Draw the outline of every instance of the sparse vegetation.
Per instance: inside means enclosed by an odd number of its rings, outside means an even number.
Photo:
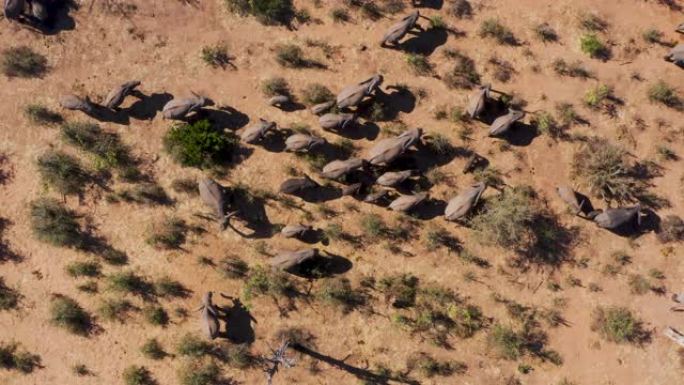
[[[107,278],[109,290],[110,289],[117,292],[132,294],[142,296],[147,296],[153,292],[153,286],[143,276],[139,275],[132,271],[123,271],[111,274]]]
[[[84,236],[76,219],[76,214],[68,209],[57,200],[46,198],[41,198],[32,202],[30,206],[31,224],[32,230],[34,234],[39,240],[55,246],[70,247],[81,247],[84,242]]]
[[[210,355],[213,353],[214,349],[213,345],[196,335],[192,334],[185,334],[179,341],[176,347],[177,353],[183,356],[200,357]]]
[[[313,83],[306,86],[302,91],[302,100],[309,105],[313,105],[323,103],[329,101],[334,100],[335,96],[328,88],[323,85],[317,83]]]
[[[52,125],[59,124],[63,122],[63,117],[58,113],[53,111],[41,104],[30,104],[25,107],[24,112],[30,121],[36,124],[45,125]]]
[[[4,74],[9,77],[20,77],[24,78],[41,77],[48,70],[47,60],[44,56],[34,51],[30,48],[26,46],[20,46],[7,49],[3,51],[1,65]]]
[[[148,306],[143,309],[143,315],[147,322],[153,325],[160,326],[165,326],[169,323],[169,318],[168,314],[163,307],[154,305],[152,306]]]
[[[150,245],[159,249],[178,249],[185,241],[185,236],[187,229],[187,225],[183,220],[176,218],[167,218],[159,222],[153,224],[150,229],[146,241]]]
[[[76,158],[62,152],[54,151],[50,151],[40,156],[37,161],[38,170],[45,183],[64,195],[76,195],[81,193],[85,184],[88,179],[88,175]]]
[[[292,68],[301,68],[309,66],[310,62],[305,58],[303,50],[298,46],[289,42],[288,44],[280,44],[275,47],[276,59],[277,63],[283,67]]]
[[[366,300],[364,293],[356,289],[353,289],[349,280],[345,278],[331,278],[323,281],[317,292],[317,297],[322,301],[342,310],[345,313],[352,311],[356,308],[364,305]]]
[[[684,241],[684,221],[679,217],[675,215],[669,215],[661,222],[659,231],[657,233],[657,237],[659,241],[663,243]]]
[[[487,38],[492,38],[496,40],[499,44],[512,45],[516,45],[517,41],[511,30],[507,27],[500,23],[500,21],[496,19],[487,19],[482,22],[480,26],[479,33],[480,37]]]
[[[682,108],[682,102],[675,89],[670,86],[666,83],[661,80],[651,86],[648,90],[648,97],[651,102],[655,103],[659,103],[671,108],[679,109]]]
[[[74,334],[83,336],[87,336],[90,332],[93,325],[91,317],[75,300],[69,297],[61,295],[54,295],[50,304],[50,320],[55,325],[61,327]]]
[[[257,266],[249,271],[243,290],[243,295],[246,301],[256,296],[267,295],[276,298],[286,296],[295,290],[294,283],[285,275],[279,272],[274,272],[261,266]]]
[[[229,64],[232,59],[233,58],[229,55],[227,46],[223,44],[219,44],[212,46],[206,46],[202,47],[200,54],[201,59],[209,66],[215,68],[225,68]]]
[[[601,84],[594,87],[587,91],[584,98],[584,102],[587,106],[595,109],[601,107],[605,105],[606,101],[613,97],[613,88],[605,84]]]
[[[221,377],[221,371],[218,365],[211,361],[193,360],[181,368],[178,373],[179,380],[181,385],[211,385],[220,383]]]
[[[338,7],[331,10],[330,16],[334,23],[342,23],[347,22],[351,19],[350,18],[348,11],[344,8],[342,7]]]
[[[228,10],[241,16],[252,15],[261,23],[267,25],[272,25],[281,24],[285,25],[289,24],[294,14],[294,9],[291,0],[224,0]]]
[[[449,88],[464,88],[469,89],[480,83],[480,76],[477,71],[473,60],[456,50],[449,50],[444,53],[449,58],[456,62],[451,70],[444,75],[443,80]]]
[[[167,355],[163,349],[160,343],[155,338],[151,338],[144,343],[141,348],[141,353],[146,357],[150,359],[156,360],[160,360],[166,357]]]
[[[67,265],[65,270],[69,276],[77,278],[78,277],[99,277],[101,273],[101,266],[98,262],[94,261],[77,261]]]
[[[467,0],[456,0],[451,3],[449,9],[449,13],[456,17],[460,19],[464,19],[471,18],[473,13],[471,3]]]
[[[426,76],[432,73],[432,66],[428,60],[424,55],[418,54],[409,54],[405,57],[406,62],[414,73],[422,76]]]
[[[191,124],[187,123],[174,125],[167,133],[164,138],[164,147],[174,160],[184,166],[202,168],[208,168],[220,165],[230,160],[237,146],[237,138],[233,135],[229,135],[214,128],[209,120],[203,119],[195,122]]]
[[[139,366],[130,366],[123,370],[122,377],[125,385],[156,385],[156,381],[152,377],[151,373],[145,367]]]
[[[223,275],[227,278],[233,279],[237,279],[245,277],[249,271],[249,267],[247,263],[241,259],[237,257],[228,257],[223,259],[222,259],[218,267]]]
[[[121,323],[125,322],[126,319],[129,313],[135,309],[133,305],[130,301],[123,299],[118,299],[108,298],[103,301],[98,309],[98,314],[104,319],[108,321],[117,321]]]
[[[467,365],[461,362],[439,361],[425,353],[419,353],[414,355],[407,360],[407,369],[411,370],[416,369],[425,377],[430,378],[437,376],[447,377],[456,374],[464,374],[467,370]]]
[[[21,295],[14,289],[6,285],[4,279],[0,276],[0,311],[4,311],[16,308],[19,302]]]
[[[617,343],[629,343],[640,344],[644,342],[648,339],[649,335],[648,331],[644,330],[641,321],[633,315],[631,311],[623,307],[607,307],[609,308],[598,307],[593,311],[592,330],[596,331],[606,340]]]
[[[287,82],[284,78],[280,77],[273,77],[263,81],[262,84],[261,89],[264,95],[268,97],[271,97],[279,95],[290,95],[290,91],[289,86]]]
[[[548,23],[544,22],[534,27],[535,34],[540,41],[545,42],[554,42],[558,40],[558,36],[556,32]]]
[[[592,76],[591,72],[585,68],[580,61],[576,61],[571,63],[566,62],[564,59],[559,58],[553,61],[553,68],[556,73],[561,76],[565,76],[583,78],[591,78]]]
[[[69,122],[62,125],[61,129],[61,133],[63,140],[81,149],[94,155],[99,167],[105,168],[110,167],[125,168],[131,164],[132,162],[128,147],[123,144],[117,134],[103,131],[98,125],[90,123],[80,122]]]
[[[34,371],[36,368],[41,366],[41,357],[24,350],[19,350],[20,345],[17,343],[0,343],[0,368],[7,370],[15,370],[20,372],[23,374],[28,374]]]

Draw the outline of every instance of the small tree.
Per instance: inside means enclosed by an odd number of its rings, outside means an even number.
[[[83,336],[87,336],[91,331],[93,324],[90,314],[83,309],[76,301],[69,297],[61,295],[55,295],[52,300],[50,305],[51,321],[54,325],[64,328],[71,333]]]
[[[79,161],[75,158],[62,152],[56,151],[50,151],[39,157],[37,163],[38,169],[41,176],[45,183],[54,188],[60,193],[64,195],[75,195],[81,193],[85,184],[88,179],[88,174],[82,167]]]
[[[572,166],[572,175],[581,180],[594,196],[598,196],[608,201],[614,200],[619,202],[631,200],[637,184],[631,174],[631,168],[627,161],[627,152],[622,148],[603,139],[595,138],[588,141],[574,156]]]
[[[79,247],[83,246],[84,240],[84,236],[76,219],[75,213],[65,207],[57,200],[46,198],[42,198],[31,202],[30,206],[31,222],[31,226],[34,234],[39,240],[56,246],[69,247]]]
[[[631,311],[623,307],[607,307],[609,308],[597,307],[593,313],[592,330],[596,331],[606,340],[617,343],[630,343],[641,344],[647,341],[649,337],[648,331],[644,330],[641,321],[633,315]]]
[[[165,149],[172,157],[177,162],[184,166],[202,168],[209,168],[223,163],[231,159],[233,154],[237,147],[237,139],[234,135],[221,132],[213,127],[209,120],[203,119],[195,122],[191,124],[187,123],[175,125],[167,132],[163,140]]]

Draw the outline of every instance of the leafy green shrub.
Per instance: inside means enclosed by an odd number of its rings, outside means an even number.
[[[221,164],[231,159],[233,153],[237,147],[237,138],[233,135],[229,135],[214,128],[209,120],[203,119],[191,124],[187,123],[175,125],[167,132],[163,140],[165,149],[172,157],[177,162],[184,166],[203,168],[207,168]]]
[[[659,231],[657,233],[657,237],[661,243],[666,243],[671,242],[684,241],[684,221],[679,217],[675,215],[669,215],[661,222]]]
[[[151,373],[145,367],[139,366],[130,366],[123,370],[122,377],[125,385],[156,385],[157,383],[152,377]]]
[[[47,70],[47,59],[42,55],[37,53],[27,46],[20,46],[18,47],[14,47],[4,50],[2,60],[0,63],[4,74],[9,77],[20,77],[24,78],[41,77]]]
[[[533,122],[539,132],[543,134],[547,135],[553,138],[559,138],[562,134],[562,129],[558,124],[555,119],[550,113],[544,111],[537,113],[533,119]]]
[[[200,55],[202,60],[208,65],[214,68],[225,68],[229,64],[232,59],[228,52],[228,48],[223,44],[218,44],[213,46],[206,46],[202,47]]]
[[[611,143],[604,139],[595,138],[588,141],[574,156],[572,166],[572,175],[580,179],[593,195],[602,197],[604,200],[627,201],[632,198],[636,187],[636,182],[631,174],[631,168],[627,162],[627,151],[620,147]]]
[[[108,321],[117,321],[121,323],[124,323],[129,313],[135,309],[135,308],[130,301],[123,299],[113,299],[109,298],[102,301],[102,302],[97,312],[102,318]]]
[[[181,385],[208,385],[219,384],[221,381],[221,371],[217,363],[198,360],[194,360],[184,365],[178,372],[179,381]]]
[[[597,307],[592,314],[592,330],[597,332],[606,340],[617,343],[631,343],[640,344],[644,342],[648,339],[649,335],[648,331],[644,330],[641,321],[633,315],[631,311],[623,307],[607,307],[609,308]]]
[[[309,105],[313,105],[331,101],[335,99],[335,95],[325,86],[321,84],[317,83],[313,83],[306,86],[302,91],[302,99],[305,103]]]
[[[543,42],[554,42],[558,40],[558,36],[556,32],[548,23],[544,22],[534,27],[534,32],[538,39]]]
[[[46,125],[50,125],[59,124],[63,122],[63,117],[58,113],[51,110],[43,105],[39,104],[30,104],[25,107],[24,112],[30,121],[36,124]]]
[[[94,261],[79,261],[68,264],[65,269],[68,275],[75,278],[78,277],[99,277],[101,274],[101,266],[98,262]]]
[[[57,200],[46,198],[41,198],[30,203],[31,226],[34,234],[39,240],[56,246],[71,247],[81,247],[84,242],[84,236],[76,219],[75,213],[65,207]]]
[[[581,36],[580,41],[580,47],[582,51],[588,55],[593,58],[607,58],[609,51],[607,46],[600,40],[596,34],[588,33]]]
[[[514,360],[520,357],[524,352],[524,342],[520,335],[517,333],[510,327],[499,324],[495,324],[488,337],[488,345],[495,350],[498,356],[505,359]]]
[[[163,349],[161,345],[156,339],[152,338],[146,341],[141,348],[141,353],[146,357],[155,360],[160,360],[166,357],[167,355]]]
[[[322,301],[342,310],[342,312],[347,313],[365,304],[366,298],[363,292],[353,289],[349,280],[345,278],[330,278],[323,281],[320,288],[318,290],[316,296]]]
[[[19,344],[15,343],[7,343],[9,344],[0,343],[0,368],[7,370],[16,370],[24,374],[31,373],[37,367],[41,367],[41,360],[40,356],[24,351],[18,351]]]
[[[407,63],[411,69],[415,74],[424,76],[428,75],[432,73],[432,66],[428,60],[424,55],[418,54],[408,54],[405,59]]]
[[[162,221],[151,226],[146,242],[158,249],[178,249],[185,241],[185,234],[187,230],[187,226],[183,220],[175,218],[167,218]]]
[[[124,168],[130,165],[132,161],[128,147],[122,143],[118,134],[104,131],[96,124],[81,122],[70,122],[62,125],[61,129],[61,133],[63,140],[82,149],[94,155],[101,164],[106,167],[111,167]]]
[[[655,103],[659,103],[672,108],[678,109],[682,107],[682,101],[678,95],[675,89],[670,86],[666,83],[661,80],[649,87],[648,92],[648,97],[651,102]]]
[[[169,318],[168,314],[163,307],[159,306],[148,306],[143,309],[143,315],[147,322],[153,325],[161,326],[165,326],[169,323]]]
[[[443,80],[448,87],[454,89],[459,89],[463,88],[468,89],[473,87],[480,82],[480,76],[477,71],[473,60],[460,52],[456,50],[449,50],[444,52],[448,58],[455,61],[453,68],[443,76]]]
[[[504,248],[508,248],[521,245],[530,235],[530,231],[529,226],[534,220],[536,213],[531,195],[524,189],[517,188],[512,190],[507,190],[495,200],[490,201],[485,203],[485,211],[473,219],[472,225],[477,232],[479,236],[485,243],[492,244],[496,244]]]
[[[91,331],[93,324],[90,314],[83,309],[76,301],[69,297],[61,295],[56,295],[51,299],[50,310],[50,320],[55,325],[61,327],[74,334],[83,336],[87,336]]]
[[[261,87],[263,94],[268,97],[271,97],[279,95],[286,95],[286,96],[291,94],[288,83],[284,78],[280,77],[273,77],[263,81]]]
[[[148,282],[145,278],[132,271],[125,271],[121,272],[117,272],[112,274],[107,277],[108,284],[108,288],[116,292],[127,293],[142,296],[149,296],[153,291],[153,285]]]
[[[5,284],[4,279],[0,276],[0,310],[8,310],[16,308],[21,297],[21,295],[14,289],[9,287]]]
[[[76,158],[62,152],[56,151],[50,151],[38,157],[37,164],[39,173],[46,184],[54,188],[60,193],[64,195],[75,195],[81,193],[85,184],[88,179],[88,175]]]
[[[214,346],[210,343],[201,338],[196,335],[192,334],[186,334],[178,341],[176,348],[177,353],[183,356],[200,357],[213,354],[214,350]]]
[[[584,98],[584,103],[589,107],[593,108],[597,108],[604,105],[605,101],[613,97],[613,88],[605,84],[601,84],[587,91]]]
[[[228,257],[221,260],[219,264],[219,269],[225,278],[236,279],[245,277],[249,271],[249,267],[247,263],[241,259],[237,257]]]
[[[348,11],[344,8],[340,7],[337,7],[332,10],[330,14],[331,18],[332,18],[333,22],[338,23],[349,22],[350,18]]]
[[[517,45],[517,40],[510,29],[500,23],[500,21],[496,19],[487,19],[481,23],[480,27],[479,32],[480,37],[487,38],[493,38],[500,44],[513,45]]]
[[[257,266],[249,271],[243,290],[243,294],[246,301],[256,296],[263,295],[268,295],[276,298],[288,295],[295,290],[295,284],[284,274],[279,272],[275,272],[261,266]]]

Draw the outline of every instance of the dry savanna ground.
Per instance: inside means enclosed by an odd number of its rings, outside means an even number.
[[[2,59],[0,141],[0,384],[263,384],[272,352],[285,339],[292,341],[286,355],[296,362],[274,374],[273,384],[631,384],[681,385],[684,372],[684,351],[661,334],[668,325],[684,331],[684,313],[670,312],[672,293],[684,290],[684,226],[675,216],[684,216],[684,71],[662,58],[683,37],[674,31],[684,18],[679,0],[518,0],[434,0],[418,6],[421,26],[390,49],[378,44],[387,29],[415,8],[408,0],[293,0],[294,14],[277,14],[270,24],[260,5],[287,1],[160,0],[78,0],[60,13],[54,29],[42,33],[3,18],[0,25]],[[398,192],[428,191],[431,199],[406,215],[337,192],[341,184],[321,178],[317,173],[328,160],[364,155],[374,142],[418,126],[424,130],[422,141],[391,167],[418,171]],[[385,77],[379,91],[359,108],[359,125],[340,132],[323,131],[309,108],[324,86],[334,93],[377,72]],[[558,184],[569,184],[589,198],[596,209],[641,203],[645,214],[639,231],[615,233],[573,214],[554,192]],[[182,166],[166,141],[173,126],[210,130],[223,152],[210,159],[199,153],[203,167]],[[464,118],[466,101],[477,85],[488,83],[494,90],[487,114],[501,114],[510,105],[527,113],[504,138],[487,137],[489,115],[480,121]],[[100,103],[113,86],[132,79],[143,82],[116,112],[93,116],[59,108],[60,96],[73,93]],[[238,215],[224,231],[197,195],[197,179],[207,175],[227,187]],[[477,180],[489,185],[475,211],[462,223],[447,222],[442,215],[445,203]],[[267,262],[280,251],[316,247],[324,258],[300,275],[271,271]],[[215,102],[185,125],[162,119],[160,110],[172,97],[188,97],[193,91]],[[206,290],[225,311],[220,337],[212,341],[203,336],[196,311]],[[287,133],[307,130],[328,139],[324,148],[304,155],[282,151]],[[323,185],[315,196],[303,199],[277,193],[283,180],[305,173]],[[277,122],[279,129],[257,144],[235,143],[235,135],[261,118]],[[267,105],[280,76],[297,102],[284,110]],[[317,228],[311,240],[286,239],[278,231],[284,225],[302,222]],[[462,172],[472,153],[485,158],[469,173]]]

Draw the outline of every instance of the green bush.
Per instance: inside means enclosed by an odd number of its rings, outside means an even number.
[[[418,54],[408,54],[405,58],[406,62],[415,74],[424,76],[428,75],[432,73],[432,66],[428,60],[424,55]]]
[[[598,36],[592,33],[588,33],[581,36],[580,41],[580,47],[582,51],[588,55],[593,58],[606,58],[608,55],[608,48],[598,37]]]
[[[123,371],[122,376],[125,385],[156,385],[157,383],[153,378],[150,372],[145,367],[139,366],[129,366]]]
[[[220,368],[216,363],[198,360],[194,360],[186,364],[178,370],[178,375],[179,381],[181,385],[212,385],[221,383],[221,372]]]
[[[159,306],[148,306],[143,309],[143,315],[147,322],[153,325],[162,326],[166,326],[169,322],[169,318],[168,314],[163,307]]]
[[[83,309],[76,301],[69,297],[61,295],[57,295],[52,298],[50,306],[50,320],[55,325],[61,327],[74,334],[83,336],[87,336],[90,332],[93,326],[92,320],[90,314]]]
[[[594,108],[598,108],[604,105],[607,100],[613,97],[613,88],[609,86],[604,84],[600,84],[588,90],[584,97],[584,103],[589,107]]]
[[[205,63],[211,67],[216,68],[225,68],[229,64],[232,59],[228,52],[228,48],[223,44],[219,44],[212,46],[206,46],[202,47],[200,54],[201,58]]]
[[[8,310],[16,308],[21,297],[21,295],[14,289],[9,287],[5,284],[4,279],[0,276],[0,310]]]
[[[122,143],[118,134],[104,131],[96,124],[81,122],[70,122],[62,125],[61,132],[62,137],[66,142],[76,146],[94,155],[103,167],[114,167],[123,168],[130,165],[132,161],[128,147]]]
[[[284,274],[279,272],[275,272],[261,266],[258,266],[250,270],[243,289],[243,295],[246,301],[256,296],[263,295],[268,295],[276,298],[288,295],[295,290],[294,283]]]
[[[16,370],[24,374],[31,373],[37,367],[41,367],[41,360],[40,356],[24,351],[18,351],[19,345],[20,344],[14,343],[5,344],[0,342],[0,368],[7,370]]]
[[[94,261],[79,261],[68,264],[65,269],[68,275],[75,278],[78,277],[99,277],[101,274],[101,266],[98,262]]]
[[[537,214],[532,197],[526,189],[516,188],[512,190],[505,190],[499,197],[486,202],[484,212],[474,218],[472,224],[480,239],[487,244],[495,244],[505,248],[520,247],[530,240],[530,226],[534,221]]]
[[[316,296],[322,301],[340,309],[343,313],[348,313],[356,308],[364,305],[366,301],[366,297],[363,292],[352,288],[350,281],[345,278],[330,278],[323,281],[320,288],[318,290]]]
[[[62,152],[56,151],[49,151],[38,158],[37,162],[38,170],[45,183],[64,195],[76,195],[81,193],[88,179],[88,175],[76,158]]]
[[[534,118],[533,122],[539,132],[543,134],[547,135],[553,138],[557,138],[561,136],[562,132],[561,128],[558,124],[553,116],[547,112],[543,111],[536,114]]]
[[[109,298],[102,301],[100,306],[97,311],[100,316],[104,319],[108,321],[117,321],[121,323],[124,323],[129,313],[135,309],[135,308],[130,301],[123,299],[113,299]]]
[[[273,77],[263,81],[261,87],[262,92],[265,96],[270,97],[281,95],[290,96],[290,91],[289,86],[287,82],[284,78],[280,77]]]
[[[553,61],[553,68],[556,73],[561,76],[577,77],[582,78],[591,78],[592,76],[591,72],[585,68],[580,61],[569,63],[564,60],[560,58]]]
[[[640,344],[644,342],[648,339],[649,335],[648,331],[644,330],[641,321],[633,315],[631,311],[623,307],[607,307],[609,308],[597,307],[592,314],[592,330],[596,331],[606,340],[617,343],[631,343]]]
[[[652,28],[647,30],[642,33],[642,38],[648,43],[653,44],[660,43],[662,39],[663,35],[663,33],[656,29]]]
[[[160,222],[153,224],[150,229],[146,242],[158,249],[178,249],[185,241],[185,234],[187,230],[187,226],[183,220],[175,218],[168,218]]]
[[[183,356],[200,357],[213,354],[214,350],[214,346],[210,343],[199,337],[193,334],[185,334],[180,340],[177,344],[176,349],[177,353]]]
[[[480,27],[479,32],[480,37],[487,38],[493,38],[500,44],[513,45],[517,45],[517,40],[510,29],[503,25],[496,19],[487,19],[481,23]]]
[[[167,132],[163,140],[165,149],[172,157],[177,162],[184,166],[203,168],[207,168],[218,165],[230,160],[237,146],[237,138],[233,135],[229,135],[218,130],[213,127],[209,120],[204,119],[195,122],[191,124],[187,123],[175,125]]]
[[[50,198],[41,198],[30,203],[31,226],[34,234],[39,240],[56,246],[71,247],[81,247],[84,243],[84,236],[76,219],[75,213],[68,209],[58,201]]]
[[[42,55],[37,53],[27,46],[20,46],[6,49],[3,53],[2,60],[0,64],[5,75],[9,77],[21,77],[25,78],[36,77],[41,77],[47,70],[47,59]]]
[[[155,360],[160,360],[166,357],[166,353],[163,349],[160,343],[156,339],[152,338],[146,341],[141,348],[141,353],[146,357]]]
[[[517,360],[524,352],[524,341],[518,333],[517,333],[510,327],[499,324],[495,324],[488,337],[488,343],[491,348],[494,349],[499,357],[510,360]]]
[[[48,108],[43,105],[39,104],[30,104],[25,107],[24,112],[30,121],[36,124],[46,125],[50,125],[59,124],[63,122],[63,117],[59,113],[52,111]]]
[[[663,81],[661,80],[649,87],[648,92],[648,97],[651,102],[655,103],[659,103],[669,107],[678,109],[682,107],[682,101],[678,95],[676,90]]]
[[[327,87],[318,83],[314,83],[306,86],[302,91],[302,100],[309,105],[314,105],[334,100],[335,96]]]

